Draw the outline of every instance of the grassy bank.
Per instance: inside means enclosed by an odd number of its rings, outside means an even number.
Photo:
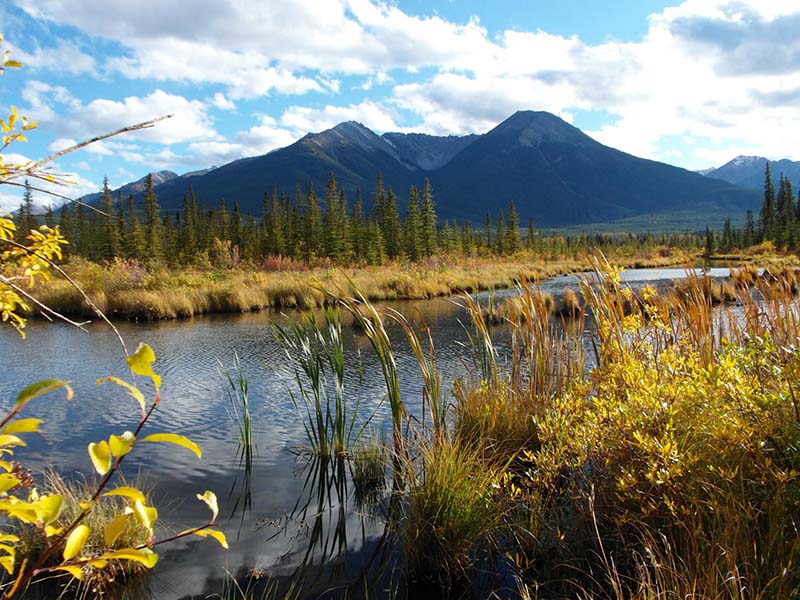
[[[371,301],[403,299],[420,299],[469,292],[507,288],[522,277],[533,281],[588,268],[588,262],[579,256],[545,259],[540,256],[522,254],[509,258],[438,258],[418,263],[396,262],[374,267],[307,266],[297,263],[233,269],[185,269],[148,268],[136,262],[118,261],[102,265],[75,258],[64,267],[97,306],[111,317],[145,320],[184,318],[211,313],[259,311],[268,308],[311,308],[320,306],[325,300],[321,288],[352,294],[357,287]],[[91,311],[79,293],[66,281],[56,279],[39,287],[35,293],[43,303],[63,314],[91,316]],[[688,266],[697,263],[699,257],[679,250],[663,249],[652,254],[614,257],[615,263],[628,267]]]

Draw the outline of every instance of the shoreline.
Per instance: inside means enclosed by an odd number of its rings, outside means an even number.
[[[310,267],[296,270],[270,271],[243,268],[207,270],[191,269],[146,269],[137,263],[121,261],[104,265],[81,260],[71,262],[64,267],[91,299],[108,317],[137,321],[183,319],[210,314],[243,313],[274,309],[306,309],[321,307],[325,303],[324,289],[353,295],[359,289],[369,301],[417,300],[510,288],[522,277],[535,281],[586,270],[589,266],[588,260],[571,257],[547,261],[539,256],[520,256],[499,260],[488,258],[433,259],[418,263],[393,263],[372,267]],[[57,312],[70,316],[95,316],[77,291],[65,280],[54,279],[33,290],[38,299]],[[667,255],[610,256],[608,261],[625,268],[647,268],[692,267],[703,260],[701,255],[672,249]],[[747,259],[767,263],[767,257],[742,257],[735,263],[742,266]],[[770,257],[769,262],[786,262],[786,257]],[[38,312],[31,311],[30,316],[39,316]]]

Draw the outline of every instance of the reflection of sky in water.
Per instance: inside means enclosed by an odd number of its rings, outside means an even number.
[[[228,417],[225,383],[219,373],[219,362],[229,367],[236,352],[249,381],[253,434],[258,450],[252,472],[252,510],[241,525],[238,515],[224,526],[232,547],[224,552],[210,540],[186,539],[161,549],[162,557],[152,577],[159,599],[220,591],[206,581],[219,581],[224,566],[230,572],[258,567],[283,575],[294,569],[305,553],[304,524],[295,522],[273,538],[269,527],[256,528],[256,523],[285,520],[303,491],[304,478],[290,448],[306,443],[302,422],[286,391],[294,385],[292,367],[271,333],[271,324],[281,316],[265,312],[243,315],[219,315],[187,321],[118,324],[130,347],[146,340],[157,353],[156,371],[163,376],[162,402],[149,425],[148,432],[169,431],[185,434],[202,446],[203,460],[175,446],[162,444],[142,445],[126,461],[124,472],[154,487],[162,523],[172,531],[205,521],[206,507],[194,498],[195,493],[209,488],[217,493],[225,516],[229,513],[241,481],[235,429]],[[128,378],[119,344],[107,328],[91,324],[89,334],[62,324],[30,321],[25,342],[7,327],[0,328],[0,362],[5,372],[0,384],[0,401],[7,407],[26,384],[52,376],[72,381],[76,398],[68,403],[57,393],[31,403],[25,413],[45,419],[46,440],[34,439],[19,455],[36,470],[51,465],[63,472],[90,472],[86,444],[136,427],[139,406],[114,384],[94,385],[95,379],[111,374]],[[461,325],[462,309],[446,299],[393,303],[394,307],[418,322],[420,315],[431,328],[447,393],[454,378],[462,375],[469,360]],[[346,324],[344,334],[349,380],[345,391],[349,407],[359,401],[362,420],[375,413],[372,427],[385,427],[389,418],[381,372],[366,336]],[[404,399],[409,414],[420,416],[422,384],[417,364],[399,327],[391,327]],[[372,521],[364,526],[355,512],[346,512],[346,553],[357,552],[365,538],[376,538],[383,528]],[[667,280],[684,276],[684,270],[624,270],[623,277],[633,285],[644,281]],[[566,286],[576,287],[577,278],[568,275],[543,282],[544,291],[557,294]],[[327,531],[335,527],[339,509],[335,506],[321,517]],[[713,269],[712,276],[727,276],[728,269]],[[504,328],[498,328],[498,343],[502,347]],[[497,300],[512,292],[496,292]]]

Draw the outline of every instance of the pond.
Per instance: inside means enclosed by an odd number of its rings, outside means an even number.
[[[207,521],[208,511],[194,496],[208,488],[217,494],[221,507],[220,521],[231,546],[226,552],[213,541],[190,537],[160,548],[161,559],[146,584],[154,597],[167,600],[222,593],[226,575],[261,574],[293,580],[302,567],[305,594],[314,598],[326,590],[331,597],[363,576],[385,581],[385,589],[392,586],[391,572],[380,567],[391,562],[393,549],[383,544],[384,523],[379,511],[356,505],[348,475],[298,456],[297,448],[308,444],[302,421],[288,391],[294,386],[293,366],[273,335],[273,323],[296,317],[266,312],[149,323],[117,323],[130,348],[144,340],[157,354],[155,369],[163,378],[162,401],[146,431],[179,432],[202,446],[203,459],[172,445],[142,444],[126,461],[124,473],[152,491],[161,526],[172,532]],[[92,471],[86,450],[87,444],[136,427],[139,406],[114,385],[95,386],[95,380],[110,374],[129,379],[119,342],[107,327],[92,323],[87,334],[65,324],[31,320],[23,341],[8,327],[0,328],[0,361],[5,375],[0,381],[0,397],[6,409],[20,390],[29,383],[53,376],[71,381],[76,395],[72,402],[55,393],[28,405],[25,415],[44,418],[45,438],[31,438],[19,455],[35,472],[51,466],[68,477]],[[390,304],[413,321],[429,324],[446,389],[467,371],[470,359],[462,323],[463,309],[448,299]],[[370,418],[369,431],[384,429],[391,411],[382,401],[385,391],[379,365],[364,334],[349,325],[345,329],[345,359],[350,371],[346,396],[351,407],[358,403],[361,423]],[[251,470],[247,473],[237,458],[236,428],[229,415],[226,384],[220,369],[230,368],[236,354],[248,379],[253,436],[257,448]],[[399,327],[390,327],[407,413],[420,417],[422,385],[418,365]],[[624,271],[624,279],[636,286],[649,282],[666,282],[686,275],[682,269]],[[542,289],[555,295],[578,282],[573,275],[543,281]],[[727,277],[729,269],[710,269],[711,277]],[[513,294],[514,290],[495,293],[496,299]]]

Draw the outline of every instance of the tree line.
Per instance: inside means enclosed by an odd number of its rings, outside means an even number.
[[[98,262],[118,258],[177,265],[210,262],[216,264],[243,261],[255,262],[266,257],[285,257],[310,263],[322,259],[338,264],[381,264],[389,260],[419,260],[439,254],[507,256],[525,249],[551,255],[573,253],[581,249],[629,246],[633,249],[663,245],[678,247],[697,247],[698,236],[679,234],[540,236],[531,218],[523,229],[513,202],[493,216],[487,211],[483,229],[476,228],[469,222],[441,221],[437,214],[432,186],[427,178],[421,189],[411,186],[402,214],[399,199],[378,173],[369,211],[359,189],[351,206],[332,172],[322,198],[318,196],[312,184],[296,190],[292,198],[275,190],[264,195],[260,216],[242,213],[237,200],[230,204],[223,198],[212,208],[205,207],[190,187],[185,195],[182,208],[171,212],[160,209],[151,174],[145,180],[142,206],[138,206],[132,194],[114,196],[105,180],[98,211],[79,203],[64,204],[56,214],[51,208],[43,217],[35,215],[29,188],[17,215],[18,236],[22,239],[43,220],[47,225],[57,225],[69,243],[66,253]]]
[[[706,232],[706,251],[715,250],[723,252],[746,248],[764,242],[772,242],[775,247],[791,251],[800,249],[800,194],[796,202],[791,182],[781,173],[776,191],[769,162],[767,162],[765,168],[763,198],[762,205],[757,218],[753,215],[753,211],[747,210],[743,227],[739,228],[733,226],[730,219],[726,220],[721,231],[718,235],[708,229]]]

